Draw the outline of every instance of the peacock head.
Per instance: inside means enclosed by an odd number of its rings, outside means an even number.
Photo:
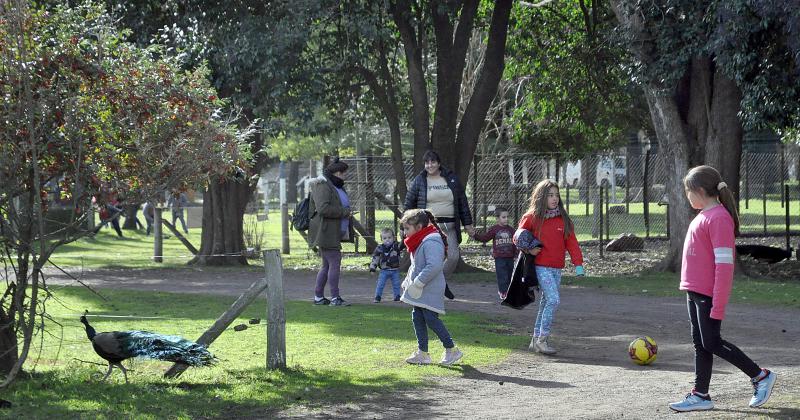
[[[87,337],[91,340],[96,334],[96,332],[93,327],[89,325],[86,315],[88,314],[88,310],[85,310],[85,314],[80,317],[80,322],[84,324],[86,329]]]

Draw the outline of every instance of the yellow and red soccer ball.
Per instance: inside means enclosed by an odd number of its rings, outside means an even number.
[[[656,360],[658,348],[655,340],[648,336],[641,337],[638,337],[631,342],[628,349],[629,356],[633,362],[639,365],[647,365]]]

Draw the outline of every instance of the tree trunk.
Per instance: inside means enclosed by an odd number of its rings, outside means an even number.
[[[247,265],[247,259],[241,254],[244,249],[243,230],[243,219],[245,210],[251,190],[248,184],[242,178],[217,182],[212,181],[204,193],[201,245],[197,256],[191,260],[189,264],[206,265]]]
[[[469,177],[472,162],[480,135],[485,126],[487,113],[497,93],[499,83],[504,70],[504,56],[511,9],[513,4],[512,0],[497,0],[495,4],[489,31],[489,35],[484,64],[477,82],[458,128],[458,134],[455,140],[456,160],[454,168],[459,179],[465,182]],[[458,111],[457,102],[452,112],[457,115]]]
[[[0,374],[4,377],[10,373],[13,367],[17,362],[18,358],[17,337],[15,332],[14,323],[14,319],[9,316],[4,310],[4,308],[0,307]]]
[[[288,167],[287,190],[287,202],[289,203],[290,207],[297,202],[297,187],[296,185],[299,179],[299,170],[300,162],[296,161],[290,161]]]
[[[123,225],[122,224],[122,229],[131,230],[137,230],[138,228],[136,221],[137,219],[137,215],[139,208],[139,204],[135,205],[124,205],[124,211],[125,221]]]
[[[680,268],[683,244],[689,224],[696,214],[691,208],[685,195],[682,179],[691,167],[701,164],[708,164],[718,169],[726,183],[738,193],[739,170],[743,132],[739,116],[741,93],[736,84],[718,71],[713,71],[713,62],[693,60],[693,66],[702,63],[712,69],[712,77],[694,77],[692,83],[699,82],[701,86],[693,85],[688,87],[690,98],[685,103],[680,95],[674,96],[652,87],[644,89],[661,151],[666,154],[666,172],[680,175],[668,178],[665,186],[669,200],[670,242],[669,253],[659,268],[677,272]],[[706,107],[687,105],[690,111],[678,107],[682,104],[705,103]],[[699,72],[698,68],[692,68],[691,73]]]
[[[692,59],[686,69],[686,74],[675,87],[660,86],[657,82],[651,82],[643,87],[661,152],[665,157],[666,173],[674,175],[667,178],[665,186],[669,202],[670,242],[668,255],[657,269],[676,271],[680,268],[683,244],[688,227],[695,214],[690,207],[683,188],[682,178],[693,165],[706,163],[716,167],[727,184],[738,189],[742,136],[742,127],[738,115],[740,108],[741,93],[734,81],[727,78],[715,67],[713,57],[700,56]],[[634,38],[629,47],[639,61],[650,63],[657,57],[652,57],[654,40],[648,26],[652,22],[646,22],[635,8],[628,8],[625,2],[619,0],[609,3],[622,27]]]

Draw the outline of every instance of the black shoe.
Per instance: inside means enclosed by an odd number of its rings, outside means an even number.
[[[314,299],[314,305],[327,305],[331,304],[331,301],[328,299],[324,297],[320,298],[322,299]]]
[[[340,297],[335,297],[330,301],[330,305],[333,306],[350,306],[350,304]]]
[[[396,302],[399,302],[401,300],[401,296],[400,295],[396,295],[393,300]]]
[[[444,292],[444,296],[451,300],[453,300],[455,297],[451,290],[449,289],[449,285],[446,284],[446,287]]]
[[[373,303],[380,303],[381,301],[381,296],[375,296],[374,301],[373,299]]]

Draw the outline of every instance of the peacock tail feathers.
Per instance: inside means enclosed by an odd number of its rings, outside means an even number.
[[[114,332],[115,336],[124,352],[129,353],[133,357],[146,357],[161,360],[186,364],[190,366],[209,366],[216,363],[217,359],[202,345],[178,336],[172,336],[143,331],[126,331]]]

